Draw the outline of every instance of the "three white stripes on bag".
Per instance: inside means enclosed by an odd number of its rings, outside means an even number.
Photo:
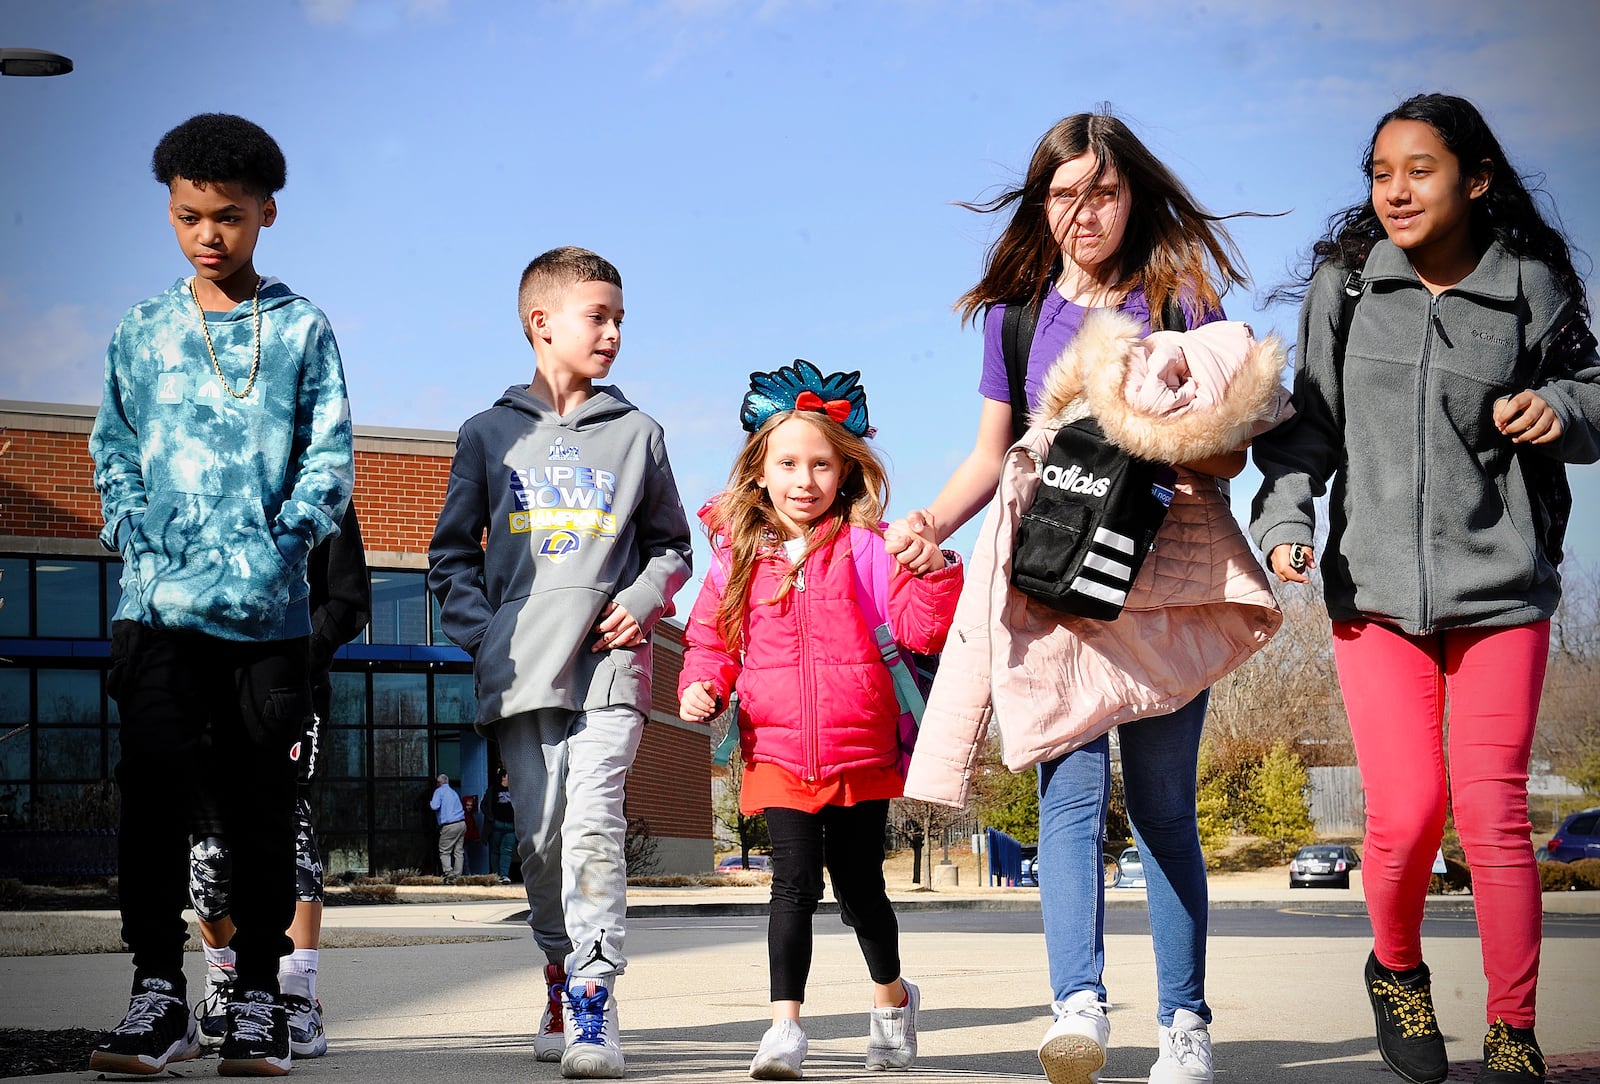
[[[1119,606],[1124,605],[1134,572],[1129,564],[1092,552],[1084,558],[1083,567],[1119,581],[1121,589],[1080,576],[1074,578],[1072,591]],[[1096,530],[1093,541],[1096,546],[1129,555],[1134,554],[1134,542],[1130,537],[1101,527]]]

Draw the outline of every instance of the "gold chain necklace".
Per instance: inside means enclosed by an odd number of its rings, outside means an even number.
[[[253,298],[254,338],[254,357],[248,381],[242,393],[235,391],[222,371],[215,352],[204,310],[199,300],[195,285],[195,277],[191,278],[189,286],[199,316],[206,345],[216,374],[224,389],[235,399],[244,399],[249,395],[258,376],[260,362],[261,322],[259,299],[262,278],[258,276]]]

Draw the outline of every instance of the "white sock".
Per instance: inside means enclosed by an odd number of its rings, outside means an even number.
[[[215,948],[204,946],[204,955],[208,967],[225,967],[230,969],[234,968],[236,963],[234,950],[226,946]]]
[[[298,996],[314,1001],[316,997],[316,985],[319,953],[318,949],[296,949],[290,954],[280,958],[279,984],[282,994]]]

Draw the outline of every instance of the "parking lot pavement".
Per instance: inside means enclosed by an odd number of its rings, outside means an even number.
[[[319,990],[327,1009],[330,1053],[322,1059],[296,1062],[294,1077],[354,1084],[477,1078],[557,1080],[558,1066],[533,1061],[530,1040],[542,996],[536,961],[512,901],[329,909],[329,924],[348,930],[367,928],[462,939],[455,942],[325,950]],[[1359,981],[1368,942],[1336,924],[1366,921],[1348,912],[1307,915],[1307,933],[1214,936],[1209,947],[1208,983],[1219,1076],[1227,1084],[1368,1084],[1389,1079],[1375,1057],[1370,1012]],[[641,914],[629,923],[630,968],[617,987],[629,1078],[665,1082],[742,1080],[767,1018],[765,923],[759,915]],[[900,1082],[1043,1079],[1033,1050],[1047,1023],[1043,935],[1028,916],[967,911],[906,911],[902,944],[905,972],[924,990],[918,1063]],[[0,1022],[22,1028],[106,1027],[125,1009],[131,967],[124,954],[0,958]],[[820,919],[805,1024],[812,1041],[806,1079],[828,1081],[862,1077],[867,981],[854,938],[832,915]],[[1600,1042],[1589,1006],[1600,965],[1600,936],[1571,936],[1547,940],[1541,986],[1539,1036],[1554,1066],[1596,1060]],[[1148,936],[1140,933],[1107,936],[1107,973],[1114,1035],[1103,1084],[1143,1081],[1155,1056],[1154,963]],[[1427,941],[1436,1002],[1451,1055],[1468,1081],[1481,1043],[1484,985],[1476,938],[1464,927]],[[177,1078],[211,1078],[217,1063],[210,1059],[171,1066]],[[79,1073],[25,1078],[40,1083],[92,1079]],[[201,959],[190,953],[191,989],[199,989]],[[1438,921],[1471,923],[1470,911]]]

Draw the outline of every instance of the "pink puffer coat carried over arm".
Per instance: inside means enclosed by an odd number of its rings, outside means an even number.
[[[995,498],[985,516],[906,780],[905,796],[958,807],[967,804],[971,777],[992,717],[998,725],[1005,763],[1014,773],[1066,754],[1121,724],[1176,710],[1262,648],[1282,623],[1275,596],[1214,478],[1181,469],[1173,503],[1119,619],[1109,622],[1066,616],[1010,588],[1011,556],[1018,520],[1034,501],[1042,461],[1058,427],[1092,412],[1115,443],[1156,461],[1181,464],[1232,449],[1274,405],[1283,355],[1275,340],[1254,343],[1234,358],[1227,388],[1177,419],[1138,411],[1123,395],[1129,354],[1126,329],[1092,317],[1048,376],[1035,424],[1007,454]]]

